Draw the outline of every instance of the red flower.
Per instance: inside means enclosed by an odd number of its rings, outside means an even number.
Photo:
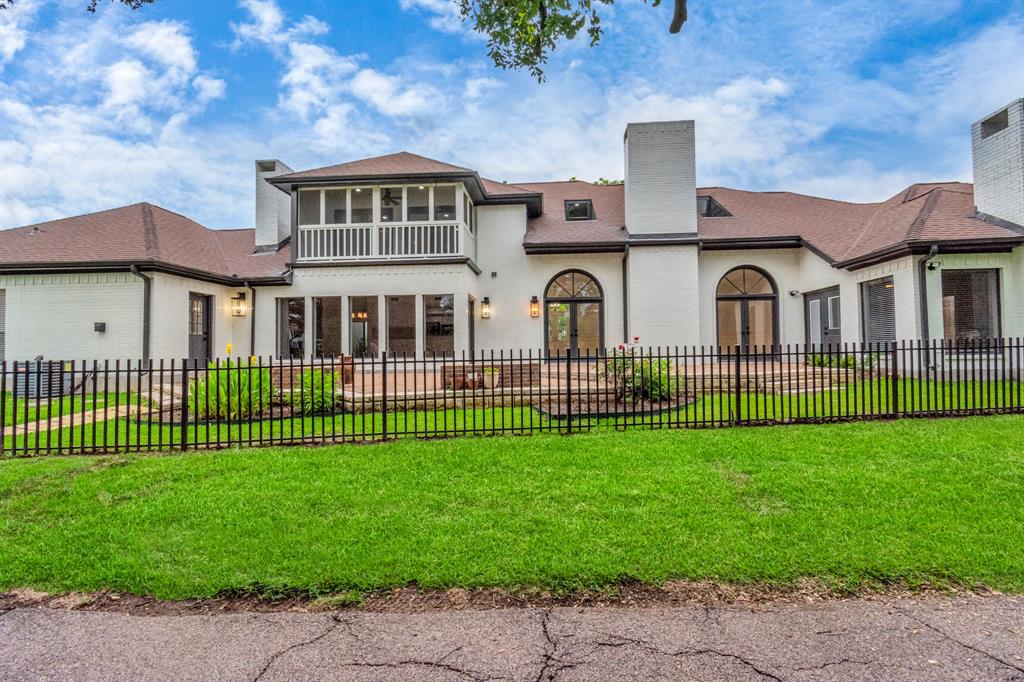
[[[620,344],[622,343],[618,344],[618,350],[624,350],[625,348],[624,344]]]
[[[633,338],[633,342],[636,343],[638,343],[640,339],[640,337],[638,336],[634,336]]]

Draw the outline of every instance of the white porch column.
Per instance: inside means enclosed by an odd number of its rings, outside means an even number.
[[[415,301],[415,327],[416,331],[415,342],[415,348],[416,358],[423,358],[425,349],[425,336],[424,297],[422,294],[415,294],[414,303]]]
[[[315,351],[314,332],[314,319],[315,313],[313,305],[313,298],[309,296],[304,298],[304,309],[305,313],[304,318],[303,341],[303,355],[306,357],[311,357]]]
[[[380,352],[386,352],[388,348],[387,345],[387,328],[388,324],[387,313],[387,297],[384,295],[378,295],[378,346]]]
[[[351,355],[351,305],[349,296],[341,296],[341,350],[343,355]]]

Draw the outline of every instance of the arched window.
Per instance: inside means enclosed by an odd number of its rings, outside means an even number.
[[[716,291],[718,344],[724,348],[740,347],[746,352],[768,352],[777,344],[777,289],[771,277],[761,269],[751,266],[740,266],[726,273],[719,282]]]
[[[592,354],[603,348],[603,292],[598,282],[591,275],[579,270],[568,270],[558,274],[549,283],[545,291],[545,336],[546,350],[549,355]]]

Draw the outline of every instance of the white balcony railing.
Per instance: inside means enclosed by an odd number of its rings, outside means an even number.
[[[393,223],[366,225],[320,226],[300,226],[297,231],[297,260],[302,261],[339,261],[381,259],[406,259],[463,256],[476,260],[476,239],[463,222],[418,222],[414,223]]]

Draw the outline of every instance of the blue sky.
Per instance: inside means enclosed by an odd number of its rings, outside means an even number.
[[[592,50],[581,40],[562,46],[546,68],[547,82],[539,85],[526,74],[499,71],[487,59],[485,41],[460,22],[449,0],[161,0],[134,13],[103,0],[96,16],[83,12],[84,0],[16,0],[15,9],[0,13],[0,227],[10,227],[147,200],[178,211],[212,227],[252,226],[255,158],[279,158],[297,170],[405,149],[473,168],[500,181],[622,177],[622,133],[628,121],[691,118],[697,121],[698,183],[753,189],[784,189],[856,201],[881,200],[913,182],[970,178],[969,123],[1024,93],[1024,0],[961,2],[957,0],[782,0],[767,10],[765,1],[690,0],[690,19],[678,37],[667,34],[670,6],[652,8],[636,0],[621,0],[605,11],[606,38]]]

